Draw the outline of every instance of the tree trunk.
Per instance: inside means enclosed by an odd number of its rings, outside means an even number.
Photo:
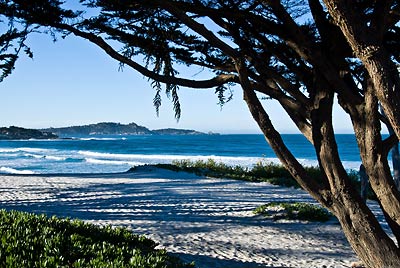
[[[258,125],[267,141],[282,164],[299,184],[304,189],[316,200],[328,208],[331,203],[331,195],[329,192],[329,186],[326,181],[322,180],[318,182],[313,181],[308,175],[304,168],[291,153],[289,149],[285,145],[280,135],[274,127],[268,115],[265,111],[256,94],[250,85],[246,69],[244,67],[242,62],[238,61],[236,64],[236,68],[238,72],[242,88],[243,88],[243,98],[247,105],[252,116]]]
[[[369,268],[396,268],[400,267],[400,254],[399,250],[395,244],[382,229],[379,223],[368,209],[369,208],[359,206],[359,201],[349,198],[345,198],[342,200],[337,200],[334,205],[335,215],[338,219],[345,235],[353,249],[364,265]],[[345,197],[349,197],[351,196],[345,193]]]
[[[393,174],[393,179],[395,184],[398,191],[400,191],[400,158],[399,145],[397,142],[393,148],[392,148],[391,152],[392,156]],[[395,134],[392,128],[389,125],[388,130],[389,128],[389,134],[391,135]]]
[[[399,144],[400,143],[396,142],[391,151],[392,158],[393,174],[393,179],[395,184],[398,191],[400,191],[400,159]],[[396,135],[393,129],[390,124],[386,124],[387,127],[389,132],[389,135]],[[387,118],[387,117],[381,105],[380,104],[380,109],[384,117]]]
[[[362,16],[364,11],[354,10],[352,5],[352,1],[336,0],[324,0],[325,5],[336,23],[341,29],[349,44],[357,57],[362,61],[372,80],[375,95],[379,100],[390,123],[396,136],[400,139],[400,107],[398,104],[400,97],[400,79],[398,73],[397,67],[386,51],[383,44],[383,35],[387,29],[381,26],[386,21],[381,21],[372,26],[366,23]],[[388,3],[379,3],[379,5],[385,5]],[[381,19],[385,20],[384,15]]]
[[[332,116],[333,94],[326,92],[320,89],[317,96],[314,96],[314,109],[312,113],[312,119],[314,143],[316,150],[320,166],[330,182],[332,192],[335,197],[333,204],[332,210],[337,217],[350,244],[360,258],[367,267],[400,267],[400,252],[394,243],[384,231],[378,222],[375,217],[356,192],[351,183],[339,157],[332,124]]]
[[[397,240],[399,241],[400,235],[400,228],[398,214],[398,209],[399,203],[397,200],[399,195],[390,174],[390,169],[387,162],[387,159],[382,159],[373,157],[374,154],[376,154],[370,147],[367,154],[363,153],[361,156],[366,166],[366,169],[371,187],[374,191],[377,197],[381,207],[386,220],[390,227]]]
[[[364,202],[365,203],[367,199],[368,185],[368,176],[366,172],[365,168],[363,164],[360,165],[359,174],[361,187],[360,191],[360,195],[362,199]]]
[[[374,87],[372,81],[368,79],[365,88],[364,97],[365,101],[364,105],[360,105],[358,113],[352,112],[351,116],[355,133],[360,151],[360,155],[368,176],[370,184],[377,197],[386,219],[391,229],[397,240],[400,238],[400,195],[395,186],[388,163],[387,156],[390,148],[384,145],[380,132],[381,128],[378,100],[374,94]]]
[[[298,162],[292,157],[287,155],[288,151],[281,138],[274,128],[268,116],[256,96],[254,92],[244,89],[244,98],[253,117],[258,124],[268,142],[279,157],[283,164],[297,181],[314,197],[323,205],[333,212],[338,219],[349,242],[353,249],[363,262],[369,268],[391,268],[400,267],[400,251],[384,231],[375,217],[358,195],[349,181],[348,176],[339,159],[336,145],[334,139],[332,127],[326,124],[319,129],[319,135],[314,139],[315,145],[322,169],[331,186],[331,190],[328,190],[309,178],[298,166]],[[320,179],[324,182],[324,178]],[[325,186],[325,182],[321,185]],[[314,187],[317,185],[321,187]]]
[[[332,191],[336,197],[333,202],[331,210],[338,219],[347,238],[351,246],[366,267],[371,268],[379,268],[400,267],[400,252],[394,242],[385,232],[375,217],[353,188],[349,180],[346,172],[336,154],[336,152],[331,150],[333,139],[324,138],[329,135],[324,134],[320,144],[320,164],[325,173],[332,185]]]
[[[396,144],[392,149],[392,154],[393,172],[393,177],[397,190],[400,191],[400,158],[399,145],[397,142]]]
[[[399,144],[397,141],[396,143],[392,148],[391,153],[392,157],[393,175],[393,179],[395,184],[398,191],[400,191],[400,161]],[[389,133],[390,136],[396,135],[391,125],[387,123],[386,123]],[[380,104],[380,109],[384,117],[387,119],[387,117],[384,111],[382,106]]]

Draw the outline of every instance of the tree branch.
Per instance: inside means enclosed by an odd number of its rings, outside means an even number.
[[[274,81],[270,81],[270,86],[262,86],[258,84],[254,85],[254,89],[258,92],[262,93],[276,100],[280,103],[294,123],[295,123],[297,127],[312,145],[313,144],[312,133],[311,129],[309,112],[307,107],[300,104],[293,99],[284,94],[279,88]]]
[[[237,60],[236,62],[237,69],[244,94],[244,98],[253,117],[259,126],[271,147],[281,162],[285,167],[301,186],[305,189],[317,200],[328,207],[330,206],[332,197],[328,187],[325,183],[318,184],[312,179],[308,175],[303,167],[292,154],[285,145],[279,133],[275,129],[268,115],[261,104],[252,88],[246,69],[241,60]]]
[[[209,30],[202,24],[189,17],[186,13],[179,9],[168,1],[161,0],[160,6],[163,6],[166,10],[179,19],[186,25],[206,39],[212,44],[231,57],[237,57],[238,55],[237,51],[217,37],[213,32]]]
[[[394,133],[387,138],[382,141],[382,154],[386,156],[387,157],[390,151],[399,141],[396,135]]]
[[[70,25],[64,24],[56,24],[51,26],[59,29],[68,31],[72,33],[77,36],[81,37],[88,40],[99,47],[104,51],[110,56],[118,61],[131,67],[143,75],[154,80],[164,83],[177,85],[185,87],[196,88],[210,88],[220,86],[227,83],[231,82],[238,83],[238,77],[233,74],[222,74],[208,80],[193,80],[169,76],[160,75],[146,68],[132,60],[120,54],[99,36],[94,34],[82,31]]]
[[[379,0],[379,3],[376,3],[374,9],[372,16],[371,24],[371,28],[374,29],[374,33],[381,38],[383,38],[388,29],[386,28],[391,24],[388,21],[390,16],[388,16],[391,5],[392,1],[384,0]]]

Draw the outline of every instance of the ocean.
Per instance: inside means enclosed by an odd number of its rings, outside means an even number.
[[[262,135],[143,135],[119,136],[95,136],[75,137],[71,139],[43,140],[0,141],[0,173],[17,174],[83,173],[99,173],[122,172],[129,170],[133,166],[162,163],[170,163],[175,160],[204,160],[211,159],[231,165],[239,165],[245,167],[251,167],[261,161],[278,163],[279,162]],[[317,162],[314,149],[302,135],[283,135],[284,141],[301,163],[308,166],[316,166]],[[349,169],[358,170],[361,163],[355,137],[349,134],[336,135],[340,154],[345,167]]]

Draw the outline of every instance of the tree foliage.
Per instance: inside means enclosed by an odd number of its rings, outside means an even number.
[[[306,1],[278,0],[149,0],[128,1],[82,0],[69,10],[63,2],[47,0],[0,0],[0,14],[20,27],[34,27],[38,30],[65,35],[73,34],[98,46],[124,66],[129,66],[150,79],[156,91],[154,101],[157,111],[161,103],[162,84],[174,104],[176,116],[180,117],[179,88],[214,88],[222,104],[229,99],[229,86],[240,85],[248,108],[270,145],[286,168],[303,188],[337,217],[352,247],[368,267],[400,267],[400,251],[398,246],[388,235],[354,189],[340,159],[337,148],[332,121],[332,107],[336,96],[340,106],[351,118],[360,151],[360,155],[374,191],[395,237],[400,239],[400,194],[394,184],[388,162],[388,153],[400,136],[400,83],[398,67],[400,60],[399,48],[400,34],[399,23],[400,1],[361,0],[357,1],[335,0],[310,0]],[[314,181],[285,145],[272,123],[261,101],[263,97],[277,100],[298,128],[314,147],[322,173],[320,180]],[[186,68],[210,74],[208,79],[201,80],[180,76]],[[386,139],[381,135],[382,123],[393,129],[393,133]],[[385,115],[378,110],[381,104]]]
[[[28,56],[33,57],[33,55],[29,48],[25,44],[25,40],[27,36],[27,29],[20,31],[14,28],[12,24],[10,24],[8,29],[0,35],[0,67],[1,73],[0,78],[0,82],[4,80],[7,76],[11,74],[19,55],[21,50],[24,49]]]

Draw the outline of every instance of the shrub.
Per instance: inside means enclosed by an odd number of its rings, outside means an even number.
[[[330,212],[323,208],[319,206],[307,203],[299,202],[292,203],[288,202],[271,202],[257,207],[254,211],[255,214],[259,214],[271,219],[276,220],[281,219],[296,220],[315,221],[319,221],[324,222],[329,220],[333,216]]]
[[[102,227],[76,220],[64,219],[22,212],[0,210],[0,232],[1,236],[0,249],[0,267],[111,267],[170,268],[193,267],[192,265],[182,263],[180,260],[167,254],[166,250],[155,250],[157,244],[153,241],[142,236],[135,235],[125,228],[113,228],[109,226]]]
[[[242,180],[256,182],[260,182],[264,181],[272,184],[298,188],[300,187],[297,182],[293,179],[283,166],[277,164],[260,162],[255,165],[252,169],[245,168],[241,166],[232,166],[222,163],[217,163],[214,159],[209,159],[206,161],[201,160],[193,161],[188,160],[174,161],[170,164],[162,164],[156,165],[157,167],[164,168],[175,171],[184,171],[206,176],[221,178],[226,178]]]
[[[188,160],[174,161],[170,164],[159,164],[155,166],[175,171],[184,171],[193,173],[200,175],[221,178],[226,178],[257,182],[268,182],[272,184],[288,187],[301,188],[297,182],[282,165],[269,162],[261,161],[255,164],[253,168],[250,169],[239,166],[232,166],[222,163],[217,163],[214,159],[209,159],[206,161],[201,160],[193,161]],[[306,171],[311,178],[318,183],[322,179],[322,174],[319,167],[311,166],[305,168]],[[353,171],[348,172],[349,178],[355,189],[359,192],[360,190],[360,181],[358,173],[359,172]],[[369,186],[367,199],[376,199],[375,194]]]

